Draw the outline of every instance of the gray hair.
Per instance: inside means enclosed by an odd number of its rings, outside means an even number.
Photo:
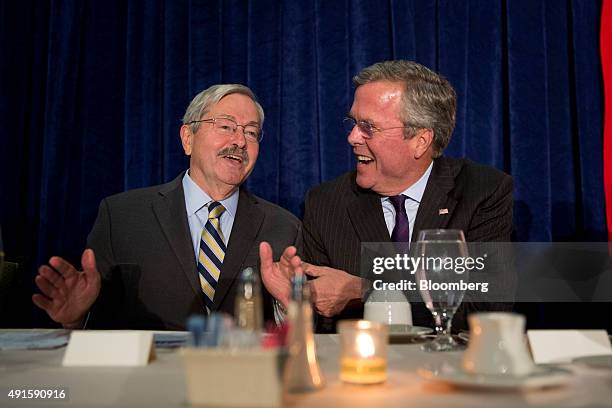
[[[257,98],[251,89],[241,84],[222,84],[218,85],[214,85],[202,91],[194,97],[187,108],[182,121],[184,125],[190,124],[190,122],[199,120],[216,104],[223,98],[231,94],[240,94],[245,95],[251,98],[255,104],[259,119],[259,123],[260,129],[263,128],[264,116],[264,112],[262,107],[257,100]],[[191,123],[193,133],[198,131],[200,123]]]
[[[449,81],[442,76],[415,62],[402,60],[380,62],[365,68],[354,77],[353,81],[356,87],[372,82],[380,81],[399,82],[404,84],[404,89],[400,111],[400,119],[404,125],[410,127],[404,135],[408,138],[413,137],[419,128],[432,129],[434,134],[432,148],[434,158],[439,157],[448,144],[455,125],[456,111],[456,93]]]

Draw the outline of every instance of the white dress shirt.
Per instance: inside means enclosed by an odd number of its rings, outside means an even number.
[[[187,170],[182,180],[184,192],[187,215],[194,252],[194,263],[198,259],[201,233],[208,219],[208,204],[213,201],[208,194],[203,191],[191,178]],[[231,196],[219,202],[224,206],[225,210],[220,217],[220,225],[226,247],[230,237],[236,213],[239,197],[239,190],[237,189]]]
[[[405,201],[406,213],[409,221],[410,233],[410,243],[412,239],[413,230],[415,221],[420,203],[433,167],[433,161],[418,181],[409,187],[401,193],[409,197]],[[395,224],[396,210],[388,197],[381,197],[381,201],[386,225],[391,237]]]

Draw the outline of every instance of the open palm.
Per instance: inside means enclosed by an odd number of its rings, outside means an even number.
[[[294,246],[287,247],[283,252],[278,262],[273,262],[273,254],[271,246],[266,242],[260,243],[260,263],[262,280],[269,293],[283,305],[283,307],[287,307],[291,283],[291,279],[295,273],[301,273],[301,261],[300,257],[296,255],[297,251]]]
[[[95,301],[99,294],[101,286],[101,277],[96,267],[95,254],[90,248],[83,252],[81,261],[84,271],[79,271],[70,263],[59,257],[52,257],[49,261],[49,265],[44,265],[39,268],[39,272],[35,279],[36,284],[43,294],[34,294],[32,299],[35,304],[47,312],[51,319],[66,326],[78,324],[85,316]]]

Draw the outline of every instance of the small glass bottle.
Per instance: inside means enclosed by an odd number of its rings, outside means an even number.
[[[261,289],[259,277],[252,267],[247,267],[241,273],[237,290],[235,304],[235,314],[236,326],[241,329],[258,333],[261,332],[263,325],[263,311]]]
[[[285,375],[284,379],[286,390],[293,393],[314,391],[321,388],[324,383],[323,377],[317,361],[313,329],[313,314],[310,299],[310,292],[305,275],[299,274],[292,279],[291,299],[288,306],[287,317],[289,323],[288,342],[288,350],[289,354],[285,369]]]

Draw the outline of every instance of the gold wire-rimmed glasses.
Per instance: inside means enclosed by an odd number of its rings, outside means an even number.
[[[259,126],[250,123],[245,125],[241,125],[231,118],[223,117],[216,117],[212,118],[190,121],[189,124],[200,123],[209,123],[213,124],[214,130],[219,134],[228,136],[232,136],[238,131],[238,127],[242,127],[244,135],[247,141],[260,143],[263,138],[263,130],[259,128]]]

